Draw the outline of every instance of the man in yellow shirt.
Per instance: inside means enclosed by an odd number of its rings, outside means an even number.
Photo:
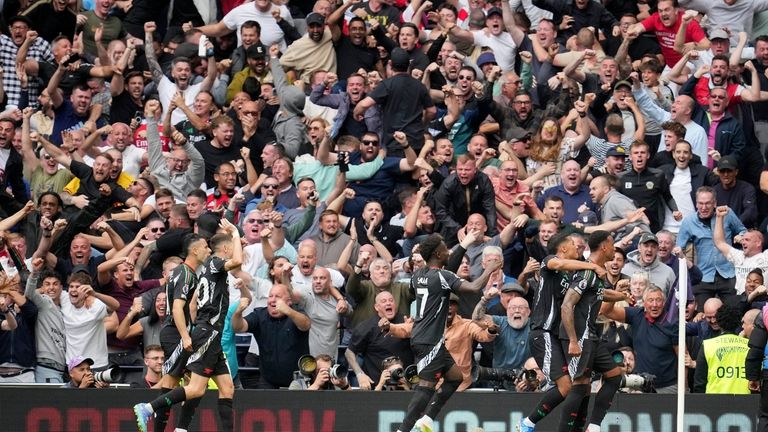
[[[253,77],[257,79],[259,83],[271,83],[272,79],[270,71],[266,66],[267,53],[263,45],[259,44],[255,44],[246,49],[246,54],[247,66],[233,76],[231,81],[227,89],[227,103],[230,104],[236,94],[242,90],[246,78]]]

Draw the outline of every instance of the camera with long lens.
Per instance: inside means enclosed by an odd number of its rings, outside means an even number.
[[[307,381],[307,385],[309,385],[311,380],[313,379],[317,371],[317,359],[310,355],[304,355],[299,358],[298,365],[300,375]],[[348,367],[340,364],[334,364],[329,370],[329,377],[337,380],[346,379],[348,375]],[[324,388],[329,389],[333,389],[334,385],[329,380]]]
[[[621,388],[635,391],[639,391],[643,393],[655,393],[655,382],[656,376],[648,373],[640,373],[638,374],[625,374],[622,378]]]
[[[510,383],[514,383],[521,379],[532,381],[537,379],[536,372],[533,370],[523,369],[525,368],[513,369],[490,368],[477,365],[473,365],[471,375],[473,382],[486,381],[501,383],[507,382]]]
[[[123,375],[118,365],[113,367],[102,371],[97,372],[93,372],[94,381],[104,383],[113,383],[117,382],[121,380]]]
[[[403,378],[411,384],[416,384],[419,380],[418,373],[416,365],[412,364],[404,368],[400,366],[396,368],[391,370],[390,377],[387,382],[387,385],[391,385],[395,386],[399,384],[400,380]]]

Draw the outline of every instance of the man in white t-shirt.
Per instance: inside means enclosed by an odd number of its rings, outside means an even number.
[[[60,300],[65,329],[66,349],[65,357],[67,362],[79,355],[93,359],[93,369],[103,369],[108,367],[107,333],[105,328],[104,319],[120,307],[118,301],[112,297],[97,292],[89,285],[90,277],[78,271],[74,271],[69,280],[68,292],[61,292]]]
[[[449,32],[454,36],[472,43],[477,46],[481,47],[485,46],[491,48],[494,54],[497,63],[503,71],[510,71],[514,70],[515,64],[515,55],[518,44],[513,35],[504,30],[511,28],[517,30],[514,35],[519,38],[518,42],[522,41],[523,33],[514,27],[514,23],[509,12],[509,17],[505,16],[503,10],[497,7],[493,7],[488,10],[486,17],[486,29],[470,31],[464,30],[455,25],[449,28]],[[508,10],[508,4],[503,7]]]
[[[288,8],[284,5],[277,7],[269,0],[256,0],[252,2],[247,2],[233,9],[227,14],[223,18],[219,23],[211,24],[199,28],[203,33],[209,37],[218,37],[226,35],[237,30],[238,42],[239,47],[242,43],[240,28],[246,21],[255,21],[259,23],[261,27],[261,42],[266,48],[278,42],[281,51],[285,50],[287,46],[284,40],[284,33],[278,24],[272,12],[273,8],[279,9],[280,17],[292,26],[294,24]]]
[[[172,60],[171,75],[174,81],[170,80],[163,72],[158,62],[155,51],[149,48],[145,50],[147,63],[152,73],[152,79],[157,87],[160,101],[163,108],[163,116],[166,115],[173,99],[177,92],[181,92],[185,104],[191,109],[198,94],[202,91],[210,91],[213,85],[217,75],[216,61],[213,55],[213,46],[209,40],[206,44],[207,54],[207,75],[200,83],[192,85],[193,75],[189,58],[177,57]],[[154,22],[149,22],[144,24],[145,36],[145,47],[153,47],[153,33],[158,28]],[[171,124],[177,124],[187,119],[186,115],[181,109],[177,108],[172,112]]]
[[[304,292],[310,292],[312,289],[312,274],[317,267],[317,247],[315,241],[311,239],[303,240],[299,245],[297,265],[292,269],[291,276],[291,283],[294,290],[300,290]],[[326,267],[330,273],[331,285],[335,288],[340,288],[345,284],[344,278],[340,272],[334,269]]]
[[[730,210],[727,206],[719,206],[716,210],[716,222],[713,234],[713,241],[720,252],[734,265],[736,277],[736,285],[735,283],[736,294],[741,295],[745,292],[745,283],[748,273],[757,268],[760,268],[764,274],[768,273],[768,252],[763,250],[763,235],[760,231],[754,230],[747,231],[741,238],[742,250],[735,249],[725,241],[724,222],[725,217]]]

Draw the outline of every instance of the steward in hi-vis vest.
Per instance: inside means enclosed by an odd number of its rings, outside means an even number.
[[[748,339],[735,334],[740,324],[740,315],[736,310],[726,305],[722,305],[716,312],[716,320],[722,331],[721,335],[704,341],[697,359],[693,391],[697,393],[718,394],[750,394],[749,383],[746,377],[746,368],[745,364],[749,348]]]

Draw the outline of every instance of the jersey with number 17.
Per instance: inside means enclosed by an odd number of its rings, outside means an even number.
[[[429,268],[423,268],[414,272],[411,281],[411,289],[415,292],[416,302],[416,314],[411,339],[411,344],[435,345],[441,340],[444,334],[447,320],[449,300],[451,292],[457,291],[463,280],[448,270]]]

